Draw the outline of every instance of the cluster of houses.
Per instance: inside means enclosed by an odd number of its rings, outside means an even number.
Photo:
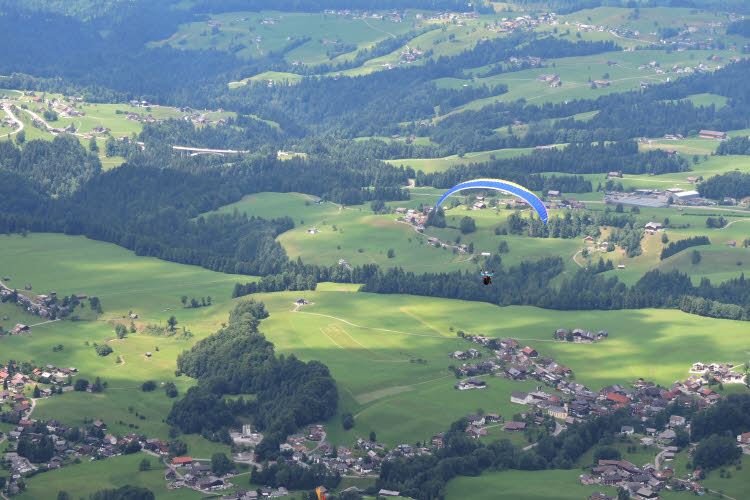
[[[395,209],[396,214],[398,214],[402,217],[404,221],[416,227],[417,231],[423,232],[428,218],[428,214],[432,211],[433,207],[425,207],[421,213],[414,209],[408,209],[403,207],[399,207]]]
[[[547,209],[557,209],[578,210],[582,210],[586,208],[585,204],[579,200],[571,199],[561,199],[554,201],[543,201],[543,203]],[[556,198],[560,197],[560,192],[555,190],[548,191],[548,196],[552,198]]]
[[[642,466],[638,466],[626,460],[599,460],[598,464],[592,468],[590,473],[580,474],[580,483],[589,485],[596,484],[626,488],[631,498],[644,499],[658,499],[658,491],[663,489],[672,490],[676,487],[694,492],[699,495],[705,494],[705,489],[693,479],[700,477],[700,471],[696,471],[685,478],[674,477],[674,468],[667,463],[675,459],[675,454],[679,451],[678,447],[669,444],[676,436],[675,429],[682,427],[689,429],[690,423],[684,417],[677,415],[672,415],[664,430],[660,432],[656,429],[647,427],[641,432],[645,436],[640,441],[645,446],[652,446],[656,442],[661,449],[654,463],[647,463]],[[633,426],[623,426],[620,434],[631,435],[635,433]],[[742,435],[738,435],[738,442],[742,443]],[[691,448],[687,453],[692,454],[695,450]],[[662,464],[659,463],[660,456]]]
[[[27,409],[28,402],[23,394],[25,387],[33,383],[40,383],[61,387],[61,392],[72,390],[72,386],[67,385],[70,377],[75,376],[78,371],[75,367],[57,367],[53,365],[47,365],[43,367],[35,368],[28,374],[23,373],[18,365],[5,365],[0,368],[0,386],[7,386],[7,389],[0,392],[0,404],[6,402],[18,405],[13,407],[12,411],[20,414]],[[41,397],[50,397],[54,391],[50,388],[41,389]]]
[[[44,318],[53,318],[63,315],[71,310],[71,306],[58,303],[56,291],[50,291],[49,295],[41,294],[32,297],[21,292],[7,287],[2,281],[9,281],[11,277],[5,276],[0,283],[0,297],[4,302],[9,301],[13,301],[19,306],[29,313]],[[19,324],[11,332],[11,334],[26,333],[29,331],[29,327],[25,325]],[[86,294],[79,294],[74,297],[80,301],[89,297]],[[31,285],[28,284],[24,287],[27,292],[32,289]],[[2,336],[2,327],[0,327],[0,336]],[[7,317],[1,318],[7,321]]]
[[[623,487],[627,490],[631,499],[648,500],[655,500],[659,498],[658,491],[665,487],[671,478],[671,469],[660,471],[651,463],[641,467],[623,459],[618,460],[599,460],[598,464],[591,469],[591,473],[580,474],[580,480],[583,485],[599,484],[607,486]],[[610,497],[600,494],[600,496],[591,498],[605,499]],[[698,486],[702,493],[702,488]]]
[[[405,48],[400,54],[401,59],[400,64],[408,64],[413,62],[423,57],[424,53],[421,49],[415,48]]]
[[[693,364],[689,373],[704,375],[705,379],[712,380],[716,383],[745,383],[746,374],[737,371],[733,371],[734,365],[731,363],[724,364],[714,363],[709,364],[698,362]]]
[[[207,463],[203,463],[188,456],[182,457],[174,457],[165,472],[165,480],[169,482],[167,487],[171,490],[186,487],[204,493],[209,493],[223,490],[233,487],[232,483],[227,479],[237,474],[237,470],[231,470],[225,477],[219,477],[213,474],[211,465]],[[248,491],[246,490],[238,490],[233,498],[244,498]],[[274,496],[282,496],[288,493],[285,488],[281,488],[284,493]],[[254,496],[249,498],[257,498],[257,492],[253,491]],[[270,493],[264,496],[269,497]]]
[[[169,454],[169,447],[166,442],[156,439],[148,439],[146,436],[132,433],[120,438],[106,432],[108,426],[100,420],[92,422],[90,426],[79,429],[80,433],[75,442],[70,440],[72,428],[54,420],[40,421],[28,418],[24,412],[13,431],[7,432],[11,447],[4,457],[10,464],[10,480],[7,491],[12,495],[21,492],[17,482],[27,473],[39,469],[58,469],[75,459],[88,458],[89,462],[121,455],[135,441],[138,445],[138,449],[148,450],[152,455],[165,456]],[[40,441],[46,437],[50,439],[54,448],[52,457],[48,462],[34,465],[17,453],[17,442],[22,439],[28,439],[32,443]]]
[[[384,13],[346,9],[325,9],[324,14],[343,16],[341,17],[349,17],[353,20],[358,20],[360,19],[365,20],[369,19],[382,20],[386,20],[399,23],[403,21],[406,13],[394,10]],[[422,15],[417,13],[417,19],[422,19]]]
[[[558,74],[542,74],[537,77],[541,81],[547,83],[552,87],[560,87],[562,84],[561,80]]]
[[[580,328],[576,328],[572,330],[562,328],[556,330],[553,337],[558,340],[563,340],[578,343],[592,343],[603,339],[608,338],[608,333],[606,330],[602,330],[596,333],[586,330]],[[603,242],[603,246],[608,242]]]
[[[532,378],[552,386],[567,386],[564,379],[572,376],[572,370],[559,364],[551,357],[540,357],[537,351],[528,345],[522,348],[516,340],[509,338],[497,339],[479,335],[465,335],[465,339],[491,349],[495,355],[495,359],[486,359],[479,363],[465,363],[456,369],[458,375],[469,375],[470,378],[457,382],[454,387],[459,390],[481,389],[486,387],[486,382],[476,376],[480,374],[493,374],[515,380],[525,380]],[[481,357],[481,353],[476,349],[471,348],[467,351],[456,351],[448,355],[454,359],[463,360]]]
[[[502,416],[496,413],[487,413],[482,415],[472,414],[466,415],[467,425],[465,432],[467,436],[476,439],[483,437],[488,435],[488,427],[502,424],[503,420]],[[445,432],[441,432],[431,437],[431,445],[437,448],[442,448],[444,445]],[[509,432],[513,432],[524,429],[516,429],[515,426],[510,424],[517,424],[520,422],[507,422],[505,430]]]

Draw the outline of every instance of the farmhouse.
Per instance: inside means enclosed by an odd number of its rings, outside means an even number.
[[[719,140],[723,140],[727,138],[727,136],[725,132],[714,131],[710,130],[699,130],[699,136],[703,138],[714,139]]]
[[[648,231],[653,232],[657,232],[663,229],[663,227],[661,223],[655,222],[649,222],[643,227]]]
[[[516,432],[525,430],[526,424],[522,422],[518,422],[512,421],[511,422],[507,422],[504,427],[505,432]]]

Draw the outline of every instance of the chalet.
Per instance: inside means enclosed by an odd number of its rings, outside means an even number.
[[[733,248],[736,247],[736,241],[732,240],[731,240],[727,242],[727,244],[728,246]]]
[[[476,388],[482,388],[486,387],[486,382],[482,380],[474,378],[470,378],[465,381],[465,383],[473,386]]]
[[[588,500],[614,500],[610,496],[603,493],[598,492],[594,492],[593,494],[588,497]]]
[[[688,177],[687,176],[686,181],[690,183],[694,183],[698,182],[698,178],[696,177]]]
[[[611,85],[611,83],[610,81],[602,80],[595,80],[594,82],[597,87],[607,87]]]
[[[482,201],[478,201],[474,203],[474,209],[478,210],[481,209],[485,209],[486,207],[485,203],[481,202]]]
[[[485,425],[486,420],[484,416],[478,415],[470,414],[466,416],[467,420],[471,425],[480,426]]]
[[[487,413],[485,416],[485,422],[487,423],[498,422],[500,421],[502,417],[498,414],[494,413]]]
[[[555,418],[564,419],[568,417],[568,412],[565,407],[555,406],[550,406],[547,410],[549,415]]]
[[[313,227],[309,228],[308,228],[307,232],[310,234],[317,234],[319,232],[317,228]]]
[[[650,489],[645,487],[641,487],[643,488],[638,489],[636,493],[636,498],[646,500],[658,499],[658,495]]]
[[[741,444],[750,445],[750,432],[746,432],[737,436],[737,442]]]
[[[450,356],[456,359],[464,360],[468,358],[467,354],[462,351],[456,351]]]
[[[529,394],[524,392],[516,391],[512,391],[510,398],[511,402],[518,404],[527,404],[529,400]]]
[[[190,465],[192,462],[192,458],[190,457],[174,457],[172,461],[172,465],[186,466]]]
[[[98,420],[94,422],[93,426],[98,429],[100,430],[104,430],[107,429],[107,425],[100,420]]]
[[[437,447],[439,448],[444,446],[443,437],[444,439],[445,433],[443,432],[439,433],[432,437],[431,443],[432,445]]]
[[[663,225],[661,223],[655,222],[649,222],[643,227],[648,231],[653,232],[657,232],[663,229]]]
[[[526,427],[526,424],[522,422],[518,422],[512,421],[511,422],[507,422],[504,427],[505,432],[513,432],[524,431]]]
[[[595,483],[595,479],[589,474],[581,474],[579,477],[581,484],[588,485],[594,484]]]
[[[550,197],[560,197],[561,194],[559,190],[549,190],[547,194]]]
[[[723,140],[727,138],[727,136],[725,132],[714,131],[710,130],[700,130],[698,135],[702,138],[714,139],[719,140]]]
[[[538,352],[536,351],[532,348],[528,346],[526,346],[523,350],[522,352],[527,356],[530,358],[534,358],[538,356]]]
[[[624,434],[631,435],[634,433],[634,429],[633,426],[621,426],[621,434]]]
[[[616,403],[623,404],[627,403],[628,399],[626,396],[612,392],[608,393],[605,399],[612,402]]]
[[[669,423],[671,427],[681,426],[685,426],[686,420],[683,416],[675,415],[671,415]]]
[[[607,176],[607,178],[622,178],[622,173],[618,171],[610,171]]]

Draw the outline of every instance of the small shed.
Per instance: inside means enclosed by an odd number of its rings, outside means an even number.
[[[145,355],[147,357],[151,357],[152,355],[152,353],[150,352],[146,352]]]

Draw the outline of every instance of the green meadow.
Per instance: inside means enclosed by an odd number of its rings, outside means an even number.
[[[502,308],[485,303],[400,295],[379,295],[356,292],[357,285],[322,284],[320,290],[258,294],[253,298],[264,301],[271,315],[261,323],[261,329],[279,352],[326,363],[336,379],[341,397],[338,414],[327,424],[331,443],[346,444],[375,430],[379,440],[392,445],[426,440],[462,416],[480,409],[510,418],[525,408],[509,402],[512,390],[531,390],[537,382],[517,382],[486,375],[487,389],[456,391],[449,352],[467,349],[471,344],[455,336],[458,329],[497,337],[511,336],[572,368],[578,381],[596,390],[609,383],[629,383],[640,377],[666,385],[685,376],[694,361],[744,362],[748,349],[743,323],[693,316],[673,310],[557,311],[518,306]],[[174,382],[182,395],[194,382],[174,375],[176,356],[196,340],[216,330],[238,299],[228,299],[234,282],[253,278],[214,273],[198,268],[138,256],[112,245],[64,235],[32,234],[27,237],[3,237],[0,255],[15,283],[30,281],[38,293],[54,287],[58,293],[85,293],[100,296],[106,313],[97,321],[61,321],[32,328],[31,335],[1,338],[3,357],[78,368],[82,378],[101,377],[109,386],[100,394],[70,392],[37,402],[34,418],[55,418],[73,425],[86,418],[103,418],[115,434],[136,431],[166,439],[168,428],[162,421],[173,403],[160,387],[148,394],[139,390],[143,381]],[[163,322],[172,313],[196,335],[192,340],[135,333],[116,341],[112,322],[132,310],[141,315],[136,324]],[[610,331],[608,340],[590,345],[551,342],[552,332],[560,327]],[[190,455],[204,457],[229,448],[192,436],[181,436],[189,445]],[[183,309],[178,297],[210,293],[215,305],[197,310]],[[115,351],[107,357],[97,356],[92,343],[109,343]],[[339,416],[346,411],[355,415],[355,427],[345,432]],[[294,301],[301,296],[312,303],[295,312]],[[292,201],[306,207],[304,198],[291,193]],[[58,344],[65,346],[61,352],[51,351]],[[79,470],[88,475],[88,465]]]
[[[15,498],[23,500],[56,498],[59,491],[67,491],[71,496],[76,498],[90,495],[99,490],[118,488],[127,485],[147,488],[152,491],[158,500],[185,499],[202,499],[203,494],[185,488],[171,491],[167,489],[167,483],[164,479],[165,466],[155,457],[142,453],[130,454],[90,463],[73,464],[35,476],[26,482],[27,486],[26,490]],[[147,471],[139,471],[139,464],[145,458],[151,461],[151,469]],[[240,476],[236,480],[247,484],[246,476]]]
[[[11,276],[10,284],[31,283],[36,294],[54,290],[60,295],[83,293],[100,298],[104,311],[97,321],[60,321],[33,327],[30,335],[3,337],[2,359],[31,360],[41,365],[73,366],[79,369],[79,377],[91,380],[98,376],[109,386],[100,394],[72,392],[39,401],[34,415],[38,418],[56,418],[68,423],[80,423],[84,417],[104,419],[116,433],[126,433],[136,429],[151,436],[166,438],[168,429],[163,420],[173,404],[161,388],[149,393],[141,392],[140,385],[149,379],[159,383],[174,382],[182,394],[195,383],[191,378],[174,376],[177,355],[191,346],[194,341],[213,332],[225,321],[232,306],[231,292],[235,282],[255,279],[251,277],[217,273],[196,267],[166,262],[153,258],[139,257],[120,247],[83,238],[52,234],[31,234],[25,238],[3,236],[0,248],[1,273]],[[191,339],[149,335],[142,331],[147,324],[164,325],[171,314],[178,318],[178,331],[183,325],[195,336]],[[194,436],[183,436],[193,453],[207,453],[226,448]],[[125,318],[131,311],[139,316],[134,323],[138,331],[118,341],[114,332],[114,320],[130,326],[130,320]],[[183,294],[189,297],[212,297],[212,306],[194,309],[183,308],[180,299]],[[33,326],[35,317],[12,312],[10,304],[3,304],[1,310]],[[108,343],[115,351],[107,357],[97,356],[93,343]],[[53,352],[52,346],[63,345],[63,351]]]
[[[467,342],[456,338],[451,328],[497,337],[510,336],[534,347],[544,356],[549,355],[573,370],[577,380],[595,390],[612,383],[630,383],[641,377],[662,384],[684,379],[692,363],[699,360],[742,363],[750,346],[744,341],[744,323],[693,316],[674,310],[558,311],[516,306],[500,308],[492,304],[400,295],[309,291],[260,294],[257,298],[266,302],[271,315],[260,327],[281,352],[294,353],[302,359],[319,359],[329,366],[339,385],[342,410],[355,414],[356,426],[346,433],[335,419],[329,428],[332,439],[346,440],[357,435],[364,436],[374,429],[385,442],[413,441],[416,432],[420,439],[445,427],[445,423],[477,408],[497,412],[507,418],[522,408],[509,402],[509,393],[514,390],[528,390],[537,383],[512,382],[498,377],[487,377],[488,389],[456,392],[452,387],[456,380],[446,369],[452,363],[447,353],[468,347]],[[552,342],[552,331],[563,327],[610,331],[609,339],[592,345]],[[301,296],[313,303],[295,314],[292,302]]]
[[[508,92],[490,97],[476,100],[455,108],[450,114],[457,113],[467,109],[478,110],[499,100],[511,101],[523,98],[536,104],[548,102],[556,103],[574,99],[595,99],[601,95],[638,89],[641,81],[653,84],[661,83],[689,74],[672,72],[673,66],[696,66],[702,62],[712,69],[721,63],[705,61],[705,54],[701,51],[668,52],[664,50],[630,51],[611,52],[587,56],[556,58],[545,61],[545,67],[535,68],[501,74],[483,78],[443,78],[435,81],[438,87],[459,89],[464,85],[477,86],[485,85],[492,87],[500,83],[508,86]],[[548,83],[539,80],[539,75],[553,73],[560,75],[562,87],[550,87]],[[648,65],[653,60],[668,73],[659,74]],[[610,85],[593,88],[590,83],[594,80],[608,80]],[[736,54],[730,50],[716,51],[716,55],[728,58]],[[617,65],[610,65],[609,61],[614,61]],[[638,67],[646,65],[643,70]],[[613,39],[619,43],[621,39]],[[576,39],[570,38],[575,44]]]
[[[640,31],[641,36],[647,36],[649,32],[654,31],[659,27],[669,27],[682,28],[686,26],[702,27],[714,22],[725,21],[725,17],[716,12],[707,10],[675,7],[667,7],[639,8],[638,17],[634,16],[633,9],[614,7],[598,7],[591,9],[584,9],[562,16],[561,20],[571,22],[579,22],[591,25],[619,26]]]
[[[263,11],[259,12],[234,12],[212,15],[210,20],[185,24],[168,39],[151,42],[152,47],[167,44],[176,48],[191,49],[215,49],[231,52],[242,58],[249,59],[260,57],[271,52],[285,52],[284,56],[288,62],[299,61],[311,65],[348,60],[358,50],[369,47],[390,36],[407,32],[413,28],[413,19],[400,23],[377,19],[353,19],[349,16],[341,16],[334,14]],[[336,47],[343,44],[353,45],[357,49],[343,52]],[[327,53],[331,51],[334,55],[332,62]]]
[[[292,218],[295,223],[306,230],[309,226],[313,226],[328,217],[334,216],[340,212],[339,207],[332,203],[317,204],[313,202],[319,198],[315,196],[297,193],[274,193],[264,192],[245,196],[239,201],[222,207],[214,212],[210,212],[203,215],[208,215],[213,213],[230,214],[236,210],[240,213],[244,213],[250,216],[260,217],[268,219],[287,216]]]
[[[420,170],[426,173],[441,172],[449,169],[454,166],[485,162],[496,159],[512,158],[529,154],[535,149],[533,148],[511,148],[497,150],[468,153],[462,156],[456,155],[452,155],[441,158],[416,158],[406,159],[384,160],[388,163],[395,166],[411,167],[416,171]]]
[[[616,488],[598,485],[581,485],[579,479],[580,471],[569,470],[523,471],[516,470],[486,472],[478,477],[468,477],[462,476],[450,481],[446,487],[445,498],[449,500],[486,500],[503,499],[546,500],[552,498],[560,500],[580,500],[588,497],[595,492],[601,492],[616,498],[617,492]],[[681,493],[666,491],[659,491],[659,497],[668,500],[672,500],[684,497],[685,493]]]

